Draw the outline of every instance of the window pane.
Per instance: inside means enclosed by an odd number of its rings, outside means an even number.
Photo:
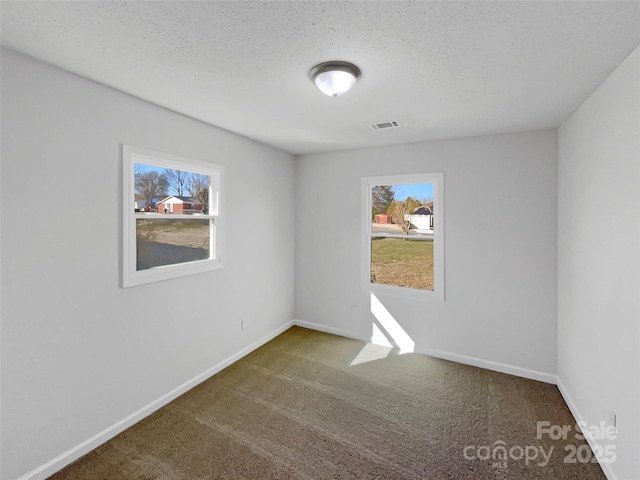
[[[149,212],[169,214],[209,214],[209,195],[211,184],[211,176],[190,171],[166,168],[139,163],[134,163],[134,208],[136,212]]]
[[[210,221],[206,219],[190,219],[180,220],[162,219],[154,215],[154,219],[136,219],[137,270],[143,270],[164,265],[170,265],[201,260],[210,259]]]
[[[388,237],[378,237],[372,236],[371,245],[371,282],[381,284],[418,289],[433,291],[434,287],[433,239],[418,240]]]
[[[371,272],[371,282],[382,284],[434,291],[434,270],[433,247],[434,231],[433,227],[434,197],[434,183],[422,183],[410,184],[401,184],[377,185],[371,187]]]

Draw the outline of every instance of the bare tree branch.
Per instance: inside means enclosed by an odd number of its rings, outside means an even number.
[[[165,171],[169,185],[173,190],[175,195],[182,196],[186,194],[189,177],[190,173],[182,170],[166,169]]]
[[[149,206],[152,206],[156,198],[167,195],[169,184],[165,174],[161,174],[156,171],[150,171],[134,170],[134,181],[135,193],[145,200]]]
[[[210,178],[208,175],[195,173],[189,173],[186,188],[190,195],[198,200],[198,202],[203,204],[203,212],[208,214],[209,207],[208,202],[209,198],[208,197],[210,182]]]

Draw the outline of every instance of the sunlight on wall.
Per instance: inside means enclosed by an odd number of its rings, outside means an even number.
[[[350,364],[352,366],[360,364],[383,359],[387,357],[393,351],[389,348],[384,346],[376,345],[367,342]]]
[[[396,347],[400,349],[400,353],[414,352],[415,347],[415,343],[376,296],[371,291],[371,312],[377,321],[373,324],[372,338],[372,342],[376,344],[381,345]]]

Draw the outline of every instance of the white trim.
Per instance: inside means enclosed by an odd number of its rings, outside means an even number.
[[[361,286],[363,291],[386,294],[390,294],[422,300],[444,302],[445,298],[444,247],[444,176],[442,172],[432,173],[367,177],[362,177],[361,183]],[[434,233],[434,290],[430,291],[371,283],[370,275],[371,255],[371,187],[379,185],[418,184],[433,183],[434,207],[433,205]]]
[[[200,220],[212,218],[214,219],[218,218],[216,216],[208,215],[200,213],[188,214],[174,214],[170,216],[163,214],[153,212],[151,213],[145,212],[135,213],[135,219],[141,219],[150,218],[157,219],[174,220],[181,219]]]
[[[122,186],[122,284],[123,288],[224,268],[224,166],[169,154],[157,152],[128,145],[122,145]],[[156,220],[169,218],[163,215],[138,215],[134,210],[135,199],[134,186],[134,167],[137,163],[204,174],[211,177],[211,184],[209,188],[209,205],[208,214],[192,215],[172,215],[169,219],[209,219],[210,227],[209,258],[196,261],[160,266],[143,270],[137,270],[136,251],[136,220],[148,218]],[[174,204],[170,204],[172,210]]]
[[[45,479],[117,435],[169,403],[178,397],[268,342],[293,326],[294,322],[290,321],[244,348],[235,354],[225,359],[138,410],[118,422],[33,470],[22,476],[17,480],[41,480]]]
[[[568,407],[576,422],[587,423],[579,412],[574,402],[564,386],[562,379],[558,375],[556,383],[558,389]],[[599,462],[599,464],[608,480],[618,480],[611,468],[611,464]],[[583,431],[582,433],[586,440],[593,452],[595,448],[595,441],[591,436],[589,431]]]
[[[501,363],[439,350],[427,349],[418,349],[414,352],[423,355],[442,359],[512,375],[551,384],[556,384],[557,379],[556,375],[506,364]],[[365,339],[350,331],[315,323],[294,319],[293,323],[298,326],[327,333],[333,334],[369,343],[380,344],[387,344],[385,337],[378,338],[372,337]]]
[[[22,476],[17,480],[44,480],[55,473],[169,403],[178,397],[289,329],[294,325],[361,341],[367,342],[367,340],[359,337],[353,332],[320,324],[295,319],[290,321],[231,356],[225,359],[138,410],[111,426]],[[416,353],[509,374],[553,384],[557,384],[560,392],[574,417],[578,420],[581,418],[558,378],[554,375],[499,363],[447,352],[426,349],[418,351]],[[616,480],[608,464],[600,464],[609,480]],[[593,448],[592,442],[586,437],[591,448]]]
[[[294,319],[293,324],[297,326],[309,329],[331,334],[361,341],[368,342],[368,340],[362,337],[359,337],[353,332],[337,328],[315,323]]]
[[[499,372],[551,384],[556,384],[557,379],[556,375],[539,371],[488,360],[444,351],[428,349],[420,349],[415,352],[428,356],[442,359]]]

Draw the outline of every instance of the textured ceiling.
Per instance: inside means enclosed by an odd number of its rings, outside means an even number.
[[[556,127],[573,111],[640,42],[640,2],[545,2],[541,1],[431,2],[423,1],[363,2],[295,1],[53,2],[1,1],[2,45],[165,107],[296,154],[331,150]],[[312,66],[325,60],[345,60],[357,64],[363,72],[353,91],[334,99],[320,94],[307,75]],[[400,120],[402,128],[374,131],[368,125],[388,120]]]

